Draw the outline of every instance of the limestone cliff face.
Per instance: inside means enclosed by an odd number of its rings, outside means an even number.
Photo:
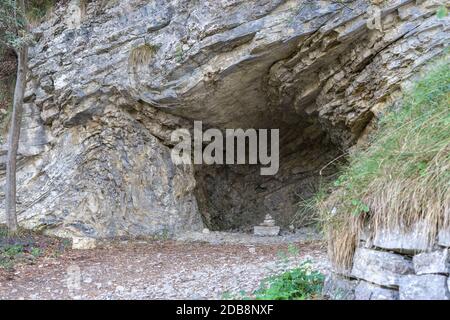
[[[201,1],[173,0],[91,1],[73,0],[56,9],[51,18],[33,30],[37,41],[30,54],[30,69],[20,150],[19,195],[19,219],[26,227],[43,228],[56,235],[65,233],[99,237],[130,235],[172,234],[201,229],[204,224],[214,228],[233,228],[254,223],[269,213],[284,225],[291,224],[299,197],[307,197],[314,193],[320,169],[362,137],[376,115],[395,100],[401,87],[423,64],[443,51],[450,38],[448,18],[436,18],[436,10],[442,1],[422,1],[400,0],[390,1],[222,0]],[[176,128],[192,126],[192,120],[203,120],[205,125],[221,128],[280,128],[281,148],[280,171],[275,177],[260,177],[253,166],[175,166],[170,159],[170,133]],[[334,173],[330,165],[322,174]]]

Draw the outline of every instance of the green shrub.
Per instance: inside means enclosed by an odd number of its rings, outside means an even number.
[[[68,239],[63,239],[54,237],[46,236],[36,231],[19,228],[18,232],[14,235],[10,235],[6,226],[7,225],[0,224],[0,269],[13,269],[16,264],[31,263],[36,259],[45,256],[51,256],[55,257],[65,251],[67,247],[71,247],[71,241]]]
[[[324,275],[317,271],[313,270],[309,261],[307,261],[300,265],[298,268],[292,269],[281,274],[270,277],[262,281],[261,287],[252,294],[252,298],[259,300],[297,300],[316,299],[320,297],[324,280]]]
[[[11,257],[13,257],[18,254],[22,253],[24,251],[24,247],[21,245],[7,245],[0,251],[5,255]]]
[[[32,247],[30,253],[35,257],[39,257],[41,254],[41,249],[36,247]]]

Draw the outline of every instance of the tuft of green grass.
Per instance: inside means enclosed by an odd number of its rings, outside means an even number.
[[[27,2],[26,15],[28,19],[31,24],[37,24],[43,21],[43,20],[48,14],[56,4],[56,0],[30,0]]]
[[[175,51],[175,59],[178,63],[182,62],[183,58],[184,58],[184,54],[183,49],[181,44],[178,44]]]
[[[320,229],[321,221],[321,217],[320,213],[317,209],[317,205],[318,199],[323,199],[328,193],[327,189],[323,187],[330,183],[329,178],[325,179],[327,180],[323,179],[319,182],[318,188],[315,193],[313,197],[301,198],[300,201],[296,203],[297,210],[291,222],[292,225],[305,227],[310,226]]]
[[[42,254],[42,250],[41,249],[36,247],[32,247],[30,252],[34,257],[38,257]]]
[[[358,149],[348,157],[348,165],[342,168],[341,174],[330,189],[334,191],[329,195],[320,195],[315,200],[329,238],[329,253],[331,261],[338,267],[348,268],[351,264],[355,247],[360,234],[364,227],[369,224],[373,233],[381,230],[406,229],[418,221],[424,222],[430,243],[434,240],[439,229],[450,225],[450,194],[449,190],[450,180],[450,66],[449,55],[446,55],[421,77],[410,90],[405,93],[399,107],[392,107],[380,121],[378,131],[372,136],[370,146],[364,149]]]
[[[34,260],[44,256],[51,256],[56,257],[65,251],[71,244],[69,239],[62,239],[43,235],[38,232],[23,229],[19,229],[18,233],[14,235],[10,235],[6,226],[1,224],[0,225],[0,269],[14,269],[15,264],[28,263],[32,263]]]
[[[14,257],[14,256],[23,252],[24,252],[24,246],[22,245],[9,245],[2,249],[2,250],[5,255],[9,257]]]
[[[440,20],[441,19],[445,18],[448,14],[448,10],[446,6],[444,5],[442,5],[442,7],[441,5],[437,11],[437,16]]]

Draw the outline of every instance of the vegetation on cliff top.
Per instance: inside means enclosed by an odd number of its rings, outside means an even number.
[[[380,121],[378,130],[371,138],[370,146],[364,149],[360,148],[349,156],[348,165],[343,168],[341,174],[332,187],[333,191],[329,196],[320,195],[316,199],[316,205],[323,219],[325,229],[329,237],[329,255],[336,267],[350,267],[359,235],[365,226],[370,226],[370,231],[375,232],[380,229],[391,230],[401,228],[407,228],[417,221],[424,221],[430,242],[434,240],[439,229],[450,225],[450,197],[450,61],[448,55],[426,72],[403,97],[400,108],[393,106]]]

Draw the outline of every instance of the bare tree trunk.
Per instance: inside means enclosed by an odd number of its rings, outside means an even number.
[[[16,209],[16,171],[17,153],[19,142],[20,133],[23,108],[23,101],[26,84],[26,77],[28,69],[28,45],[26,44],[17,50],[18,56],[17,77],[14,95],[13,107],[9,132],[8,137],[8,152],[6,168],[6,181],[5,200],[6,204],[5,208],[8,228],[10,233],[13,234],[17,232],[18,228]],[[18,2],[22,9],[24,9],[24,0]]]

